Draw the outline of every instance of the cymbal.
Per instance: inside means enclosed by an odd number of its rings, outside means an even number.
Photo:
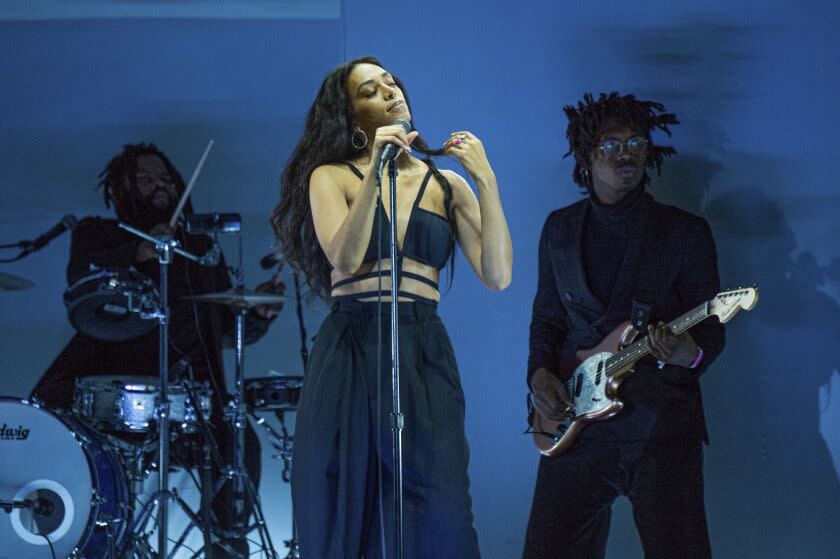
[[[262,305],[267,305],[280,304],[286,300],[285,296],[268,293],[262,293],[247,289],[232,289],[225,291],[190,296],[184,297],[187,299],[210,303],[219,304],[234,308],[242,309]]]
[[[0,272],[0,291],[13,291],[30,289],[35,286],[35,283],[22,277],[2,272]]]

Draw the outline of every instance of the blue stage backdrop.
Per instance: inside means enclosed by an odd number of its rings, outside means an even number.
[[[562,108],[588,92],[618,90],[661,101],[681,118],[670,141],[679,151],[650,186],[656,197],[707,217],[716,236],[723,286],[759,285],[759,306],[729,324],[727,349],[701,382],[711,439],[705,458],[707,508],[716,558],[840,557],[840,363],[833,348],[840,333],[840,263],[837,180],[837,62],[839,13],[831,2],[789,3],[701,1],[688,10],[667,2],[576,4],[537,1],[524,8],[508,2],[429,2],[405,5],[375,0],[346,0],[338,17],[311,20],[68,20],[0,23],[2,114],[0,121],[0,237],[3,243],[36,236],[67,214],[105,214],[95,176],[124,142],[155,141],[188,177],[209,139],[216,141],[193,196],[197,211],[236,211],[243,215],[247,282],[253,286],[265,277],[255,263],[272,245],[267,215],[278,199],[278,178],[322,77],[332,66],[348,58],[373,54],[404,81],[413,102],[416,125],[430,143],[439,145],[454,130],[469,129],[483,140],[498,178],[514,244],[514,281],[502,294],[485,290],[460,257],[453,287],[443,297],[441,309],[458,357],[466,399],[474,512],[483,555],[489,559],[518,557],[521,549],[539,459],[525,429],[525,375],[530,307],[536,287],[537,238],[547,212],[581,197],[571,179]],[[65,236],[26,260],[0,269],[36,281],[34,290],[0,294],[0,395],[25,396],[72,334],[61,300],[69,239]],[[247,376],[301,372],[295,316],[287,307],[267,336],[247,352]],[[288,492],[264,439],[262,495],[274,541],[288,537]],[[643,557],[628,504],[618,501],[607,553],[610,559]],[[315,307],[304,314],[311,335],[316,331],[324,310]],[[235,260],[236,244],[225,242],[228,259]]]

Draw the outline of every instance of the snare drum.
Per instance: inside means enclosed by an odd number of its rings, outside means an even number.
[[[0,501],[31,501],[36,507],[11,510],[10,514],[0,513],[0,556],[17,558],[50,557],[51,553],[47,540],[53,545],[55,557],[83,557],[88,559],[109,557],[109,545],[118,552],[127,531],[131,515],[131,507],[126,479],[116,455],[98,435],[68,415],[60,415],[18,399],[0,397],[0,451],[3,455],[0,465]]]
[[[152,319],[159,306],[160,299],[155,283],[146,276],[132,269],[101,269],[80,279],[65,291],[64,298],[69,320],[78,331],[91,337],[106,341],[125,341],[148,333],[158,325],[157,321]]]
[[[120,432],[148,432],[151,424],[157,420],[157,408],[160,394],[158,378],[148,376],[113,376],[90,376],[77,379],[73,408],[74,413],[99,429]],[[192,433],[197,431],[198,408],[205,419],[210,418],[212,391],[206,383],[192,383],[190,390],[181,384],[173,384],[168,387],[168,395],[170,403],[169,419],[180,433]]]
[[[254,411],[271,410],[296,410],[304,377],[297,375],[283,375],[277,376],[252,378],[245,380],[245,400],[250,409]]]

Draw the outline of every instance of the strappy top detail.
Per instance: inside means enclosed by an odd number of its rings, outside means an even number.
[[[438,283],[422,275],[402,271],[402,259],[407,258],[440,270],[445,266],[450,254],[450,241],[452,234],[452,226],[446,218],[436,213],[419,207],[429,181],[433,174],[431,168],[424,178],[412,208],[402,246],[398,251],[397,273],[399,278],[404,277],[419,281],[438,289]],[[377,256],[377,224],[382,226],[381,253],[385,258],[390,252],[390,221],[380,200],[377,200],[372,234],[363,262],[375,261]],[[384,270],[380,273],[376,271],[366,274],[344,279],[333,284],[332,288],[379,276],[390,277],[390,270]],[[361,181],[365,177],[353,164],[345,163]],[[378,295],[378,291],[353,294],[354,299]],[[399,295],[418,300],[425,299],[414,294],[400,291]]]

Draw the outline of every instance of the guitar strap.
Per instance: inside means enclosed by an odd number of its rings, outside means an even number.
[[[642,245],[633,294],[630,321],[632,325],[638,332],[642,333],[648,328],[650,312],[656,299],[656,294],[664,265],[662,253],[661,219],[656,215],[655,202],[649,198],[646,202],[641,235]]]

